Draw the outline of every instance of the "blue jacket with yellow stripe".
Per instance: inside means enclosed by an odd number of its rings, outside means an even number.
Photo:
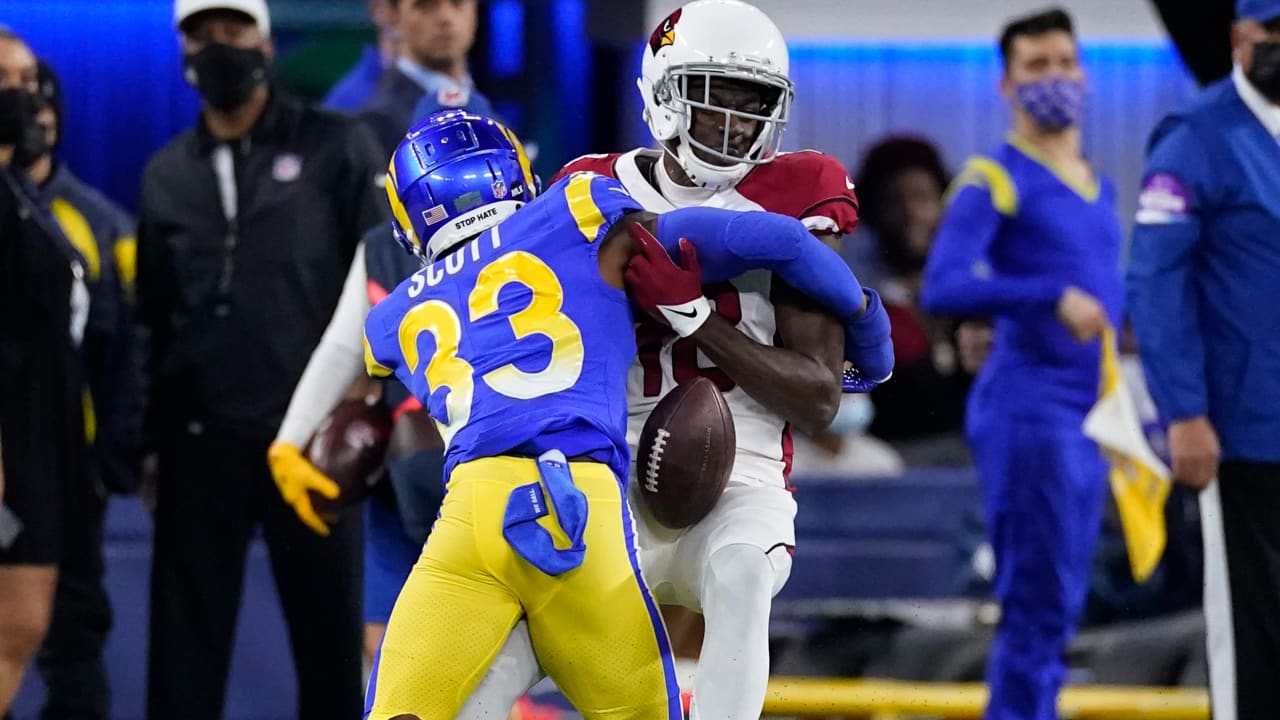
[[[136,361],[132,296],[135,245],[134,224],[128,214],[59,163],[39,190],[40,200],[49,208],[71,249],[82,261],[90,297],[89,313],[82,347],[89,395],[86,399],[86,443],[94,448],[102,482],[114,491],[131,491],[136,485],[135,473],[131,470],[134,441],[140,425],[139,376]]]
[[[922,282],[921,301],[926,310],[942,315],[993,319],[996,331],[993,349],[978,378],[969,412],[988,410],[999,413],[1013,406],[1030,413],[1083,417],[1098,399],[1100,343],[1077,343],[1055,315],[1063,290],[1072,285],[1097,298],[1113,324],[1119,324],[1124,300],[1120,265],[1123,235],[1115,210],[1115,192],[1108,181],[1096,178],[1086,187],[1068,180],[1030,144],[1013,134],[995,152],[970,159],[950,189],[948,209],[934,240]]]

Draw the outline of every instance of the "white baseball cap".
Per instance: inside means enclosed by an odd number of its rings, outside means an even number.
[[[252,18],[263,35],[270,35],[270,18],[266,0],[175,0],[174,7],[174,15],[175,27],[180,30],[183,22],[192,16],[200,12],[217,9],[230,10],[241,12]]]

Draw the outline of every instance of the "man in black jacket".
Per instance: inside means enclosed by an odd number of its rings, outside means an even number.
[[[386,162],[369,133],[355,120],[305,107],[275,92],[267,77],[272,48],[265,0],[176,0],[175,19],[182,36],[186,77],[205,101],[197,124],[158,152],[146,167],[139,213],[137,290],[140,319],[150,336],[147,436],[158,457],[148,683],[148,715],[152,718],[220,718],[248,545],[257,525],[262,527],[289,632],[298,679],[299,718],[357,718],[362,710],[359,512],[340,518],[325,537],[310,531],[281,498],[266,465],[266,453],[297,381],[332,312],[362,231],[380,221],[386,204],[379,187]]]

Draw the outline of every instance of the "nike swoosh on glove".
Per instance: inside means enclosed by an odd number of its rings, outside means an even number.
[[[285,502],[291,506],[302,522],[319,535],[329,536],[329,528],[316,512],[309,493],[313,491],[328,499],[335,499],[339,493],[339,485],[322,473],[309,461],[305,458],[299,448],[289,443],[275,442],[268,449],[268,465],[280,493]]]
[[[623,277],[633,302],[655,318],[668,325],[681,337],[687,337],[697,331],[710,317],[711,311],[709,302],[702,292],[702,273],[693,244],[682,238],[679,242],[681,265],[674,263],[657,239],[639,223],[630,223],[628,230],[640,251],[630,261]]]
[[[863,290],[867,297],[866,307],[859,315],[846,322],[845,358],[854,366],[843,373],[842,388],[844,393],[866,393],[889,379],[893,372],[895,359],[889,318],[877,292],[864,286]]]

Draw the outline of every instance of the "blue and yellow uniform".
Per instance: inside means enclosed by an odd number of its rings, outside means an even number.
[[[630,306],[624,292],[604,282],[596,255],[611,224],[641,207],[612,180],[585,174],[565,179],[523,210],[410,277],[371,312],[366,324],[366,358],[371,374],[398,376],[437,421],[446,442],[447,493],[440,516],[396,606],[370,684],[367,718],[388,718],[411,712],[425,718],[453,718],[521,616],[525,616],[541,663],[585,718],[680,718],[681,709],[665,631],[651,595],[640,575],[624,488],[630,459],[626,439],[625,378],[636,352]],[[568,488],[563,464],[537,458],[556,449],[568,457]],[[620,708],[618,698],[636,698],[634,704]]]
[[[1115,212],[1115,190],[1100,180],[1083,187],[1066,179],[1030,145],[1014,135],[991,155],[971,158],[956,180],[924,274],[921,300],[928,312],[995,320],[994,348],[970,391],[965,426],[983,486],[988,535],[996,557],[995,591],[1003,606],[988,668],[991,696],[987,718],[1056,718],[1056,695],[1065,673],[1063,654],[1086,596],[1090,564],[1106,495],[1106,466],[1097,446],[1083,435],[1082,424],[1099,393],[1100,342],[1077,343],[1055,315],[1058,302],[1068,285],[1085,291],[1099,300],[1114,326],[1119,324],[1123,293],[1120,265],[1122,234]]]

